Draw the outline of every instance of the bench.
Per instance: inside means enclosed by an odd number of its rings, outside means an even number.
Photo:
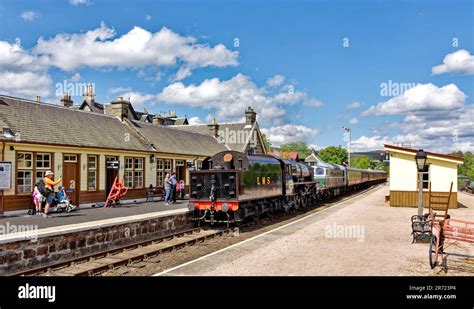
[[[157,197],[159,198],[158,202],[159,201],[164,199],[164,194],[163,189],[158,187],[154,187],[152,188],[148,187],[146,190],[146,202],[153,202],[155,201],[154,198]]]

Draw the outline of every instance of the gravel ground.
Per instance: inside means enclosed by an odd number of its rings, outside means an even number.
[[[415,208],[390,207],[382,201],[389,190],[388,184],[368,193],[343,202],[338,205],[268,233],[244,241],[235,246],[169,272],[165,275],[253,275],[261,276],[274,275],[360,275],[364,276],[385,275],[474,275],[474,250],[472,245],[458,243],[445,248],[449,254],[445,260],[445,266],[431,270],[428,261],[428,243],[412,244],[410,216],[417,213]],[[459,192],[459,202],[465,206],[450,211],[451,217],[474,222],[474,196]],[[469,257],[452,254],[470,255]]]

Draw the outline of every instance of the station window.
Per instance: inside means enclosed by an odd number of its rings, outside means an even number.
[[[184,166],[184,160],[176,160],[176,166]]]
[[[163,186],[164,178],[164,163],[162,159],[158,159],[157,162],[157,175],[156,184],[158,187],[162,187]]]
[[[98,171],[98,157],[96,156],[88,156],[88,172],[87,176],[88,188],[89,191],[93,191],[97,190],[97,183]]]
[[[166,159],[165,162],[165,170],[167,171],[171,171],[172,161],[171,159]]]
[[[17,174],[16,172],[17,184],[16,188],[18,194],[28,193],[32,192],[34,186],[34,182],[40,179],[44,178],[46,171],[52,169],[52,154],[50,153],[19,152],[16,152],[16,158]]]
[[[132,188],[143,188],[144,182],[144,158],[125,158],[125,169],[124,178],[125,186]]]
[[[196,164],[196,168],[197,170],[201,170],[202,168],[202,161],[201,160],[197,160]]]
[[[64,162],[70,163],[74,163],[77,162],[78,158],[77,160],[77,155],[66,154],[63,156]]]
[[[52,164],[51,159],[51,154],[47,153],[37,153],[35,157],[35,166],[36,170],[35,175],[35,179],[38,180],[44,178],[46,171],[51,169]]]

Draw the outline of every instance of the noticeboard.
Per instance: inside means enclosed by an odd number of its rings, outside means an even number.
[[[12,163],[10,162],[0,162],[0,189],[11,189],[12,187]]]

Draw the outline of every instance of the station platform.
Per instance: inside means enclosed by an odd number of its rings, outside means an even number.
[[[94,208],[81,206],[78,210],[68,213],[54,213],[48,219],[38,215],[0,216],[0,276],[42,265],[46,265],[76,257],[86,256],[92,253],[139,242],[156,237],[165,236],[194,227],[187,200],[178,200],[175,204],[165,205],[163,201],[149,202],[132,201],[123,201],[122,206],[114,208]]]

